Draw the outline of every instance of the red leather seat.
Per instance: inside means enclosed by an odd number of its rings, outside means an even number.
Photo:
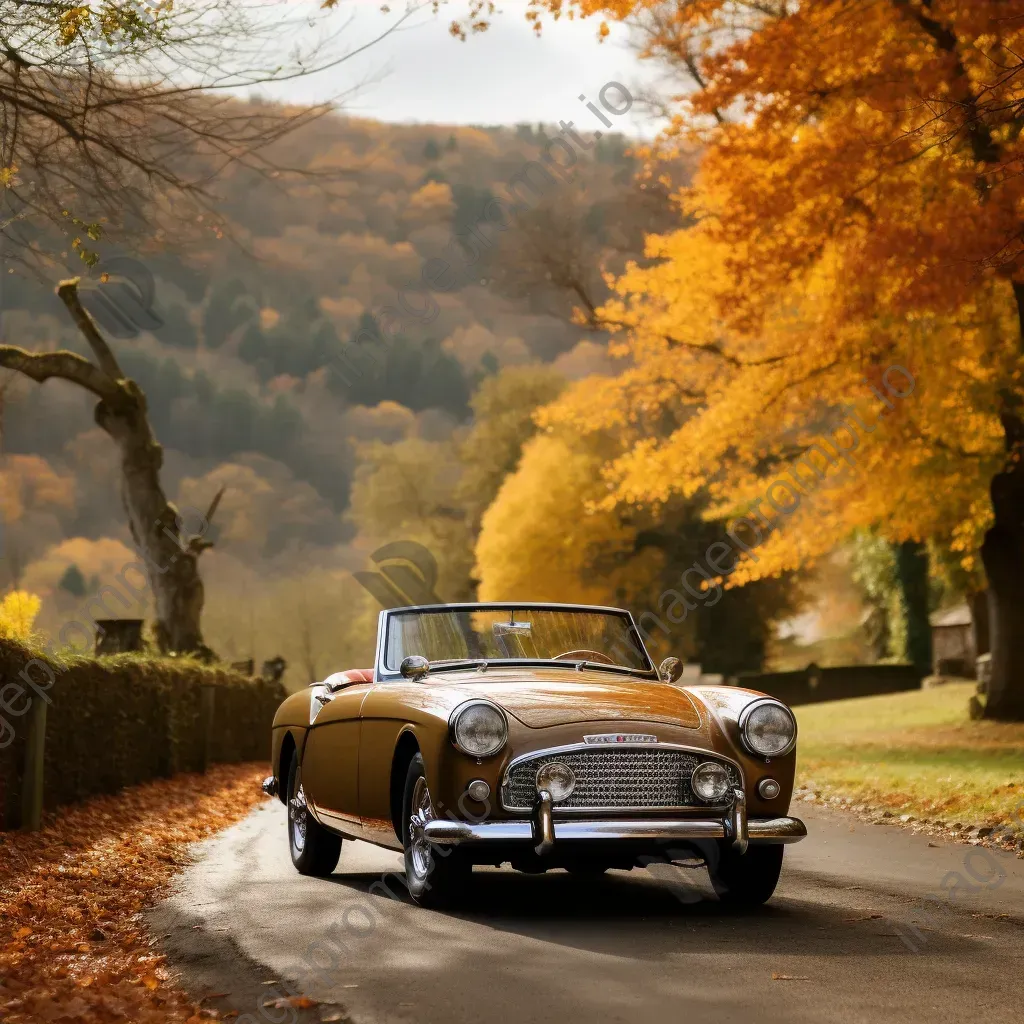
[[[373,683],[374,669],[351,669],[334,673],[328,676],[323,682],[331,691],[336,691],[351,685]],[[315,683],[313,685],[320,685]]]
[[[373,683],[374,671],[371,667],[370,669],[350,669],[338,674],[347,682],[352,684],[361,683]]]

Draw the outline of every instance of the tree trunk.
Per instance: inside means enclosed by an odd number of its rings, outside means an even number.
[[[143,570],[155,597],[156,639],[162,652],[195,652],[211,655],[203,644],[199,623],[205,594],[198,570],[198,556],[212,543],[200,539],[221,498],[219,493],[198,526],[198,536],[186,529],[175,507],[167,501],[159,479],[163,451],[155,438],[148,419],[146,397],[136,383],[126,378],[116,358],[77,296],[78,278],[60,283],[57,292],[97,358],[94,363],[71,351],[31,352],[11,345],[0,345],[0,366],[19,372],[40,384],[53,377],[71,381],[97,396],[96,422],[117,444],[121,458],[123,503],[128,516],[131,533],[142,561],[135,566]],[[127,566],[121,577],[126,582]]]
[[[984,538],[981,554],[988,582],[989,636],[991,647],[991,673],[983,717],[1006,721],[1024,721],[1024,460],[1024,425],[1020,413],[1020,400],[1016,394],[1008,390],[1003,393],[1000,417],[1004,431],[1007,458],[1003,470],[992,479],[990,490],[994,521]],[[1024,283],[1014,282],[1013,287],[1021,330],[1021,343],[1024,348]]]
[[[1024,518],[1024,468],[1018,458],[1010,461],[1006,468],[992,479],[991,494],[995,522],[985,535],[981,554],[988,581],[989,635],[991,646],[991,673],[983,717],[1007,721],[1024,721]]]
[[[174,506],[167,501],[158,476],[162,465],[162,449],[154,436],[148,419],[145,395],[133,381],[122,379],[118,395],[113,399],[101,399],[95,410],[96,423],[112,437],[120,450],[122,474],[122,497],[133,539],[146,567],[146,572],[155,600],[155,629],[158,646],[162,652],[204,652],[200,621],[205,592],[198,569],[199,549],[186,543],[184,526]]]
[[[975,658],[989,653],[991,649],[989,626],[989,600],[987,591],[976,591],[969,594],[968,599],[972,620],[972,629]]]
[[[896,575],[900,586],[900,600],[906,627],[906,659],[914,665],[922,678],[932,672],[932,642],[928,603],[929,590],[927,550],[922,543],[915,541],[905,541],[895,546]]]

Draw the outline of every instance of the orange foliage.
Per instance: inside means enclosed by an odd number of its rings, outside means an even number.
[[[262,797],[258,783],[265,771],[251,765],[215,766],[206,776],[185,775],[152,783],[66,809],[39,833],[0,833],[0,1018],[9,1024],[37,1024],[59,1018],[87,1024],[130,1020],[139,1024],[169,1024],[199,1019],[199,1007],[175,986],[164,957],[154,950],[139,913],[154,900],[160,889],[189,858],[188,846],[241,819]],[[204,1020],[218,1014],[204,1009]]]
[[[15,523],[27,512],[56,507],[63,509],[72,509],[75,501],[75,483],[73,478],[59,475],[41,456],[13,454],[5,456],[4,465],[0,470],[0,514],[7,523]]]
[[[693,184],[675,195],[691,226],[648,239],[646,265],[631,265],[615,283],[616,294],[593,319],[620,332],[615,351],[631,360],[618,378],[576,386],[544,416],[545,424],[590,432],[613,430],[636,433],[629,449],[607,467],[608,504],[656,504],[676,495],[710,494],[716,515],[742,513],[819,436],[842,430],[854,404],[869,425],[884,411],[884,427],[862,440],[856,472],[837,472],[730,582],[796,568],[830,550],[855,527],[878,526],[891,540],[944,538],[973,569],[982,537],[992,520],[986,486],[1003,465],[1008,425],[1019,422],[1022,397],[1020,327],[1024,294],[1024,117],[1024,3],[992,0],[761,0],[751,3],[716,0],[533,0],[533,12],[631,19],[645,36],[645,55],[667,59],[694,87],[675,98],[673,123],[648,153],[651,176],[701,142],[703,157]],[[887,367],[904,366],[918,379],[914,397],[890,412],[870,396]]]

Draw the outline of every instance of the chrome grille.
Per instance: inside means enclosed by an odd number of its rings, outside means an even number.
[[[512,765],[501,789],[502,806],[507,810],[530,810],[537,799],[536,773],[543,764],[556,760],[568,765],[576,775],[576,785],[569,798],[555,805],[555,809],[609,809],[613,808],[662,809],[709,806],[693,794],[690,782],[692,771],[701,763],[712,761],[726,768],[735,787],[741,784],[737,768],[719,758],[695,752],[651,745],[540,751]]]

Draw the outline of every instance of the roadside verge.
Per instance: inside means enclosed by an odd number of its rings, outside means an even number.
[[[263,799],[258,781],[267,773],[265,764],[213,765],[205,775],[185,774],[136,786],[115,795],[97,797],[47,817],[42,830],[34,833],[0,833],[0,1018],[8,1024],[25,1024],[60,1019],[100,1024],[128,1020],[142,1024],[194,1024],[220,1018],[220,1012],[203,1007],[178,988],[163,956],[145,929],[142,912],[153,903],[172,876],[193,858],[189,846],[242,819]]]

